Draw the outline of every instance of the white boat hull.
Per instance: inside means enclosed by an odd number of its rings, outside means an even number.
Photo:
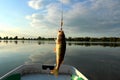
[[[9,72],[0,78],[0,80],[6,80],[6,78],[14,74],[20,74],[20,80],[72,80],[72,75],[73,76],[74,75],[76,76],[74,76],[76,79],[73,79],[73,80],[77,80],[78,77],[79,78],[81,78],[81,80],[88,80],[87,78],[74,67],[67,65],[61,65],[60,70],[59,68],[59,73],[58,77],[54,77],[56,76],[50,74],[50,69],[51,71],[54,67],[54,65],[50,65],[46,64],[48,65],[44,65],[37,63],[33,63],[29,64],[24,64],[20,66]]]

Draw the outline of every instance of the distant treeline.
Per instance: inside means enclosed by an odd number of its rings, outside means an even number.
[[[120,42],[120,37],[103,37],[99,38],[91,37],[76,37],[74,38],[70,37],[66,39],[69,41],[80,41],[93,42]]]
[[[7,36],[5,37],[0,37],[0,40],[55,40],[55,38],[50,38],[40,37],[40,36],[37,38],[26,38],[24,37],[20,38],[17,36],[13,37],[9,37]]]
[[[118,42],[79,42],[73,41],[75,42],[71,41],[67,41],[66,45],[67,44],[69,46],[74,46],[72,45],[77,46],[83,46],[87,47],[92,46],[96,46],[109,47],[120,47],[120,43]],[[11,44],[15,43],[16,45],[20,43],[24,44],[25,43],[33,44],[33,43],[33,41],[37,41],[34,43],[35,45],[37,42],[38,45],[47,44],[55,44],[55,41],[50,41],[38,40],[0,40],[0,43],[10,44],[13,43]]]
[[[82,41],[89,42],[120,42],[120,37],[103,37],[99,38],[91,37],[73,37],[75,38],[71,37],[66,38],[67,41],[80,41],[84,42]],[[9,37],[7,36],[5,37],[0,37],[0,40],[54,40],[57,38],[47,38],[39,36],[38,38],[29,38],[21,37],[23,38],[18,38],[18,36],[13,37]]]

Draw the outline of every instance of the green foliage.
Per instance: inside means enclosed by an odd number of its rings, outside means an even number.
[[[79,77],[76,75],[72,75],[71,80],[85,80],[83,78]]]
[[[68,36],[67,41],[78,41],[91,42],[120,42],[120,38],[118,37],[103,37],[99,38],[87,37],[79,37],[71,38],[73,37],[69,37]]]
[[[73,37],[69,37],[65,39],[68,41],[75,41],[88,42],[120,42],[120,37],[103,37],[99,38],[91,37],[77,37],[71,38]],[[18,38],[18,36],[12,37],[11,37],[5,36],[7,37],[2,37],[4,38],[0,37],[0,40],[51,40],[49,41],[54,40],[56,39],[54,38],[47,38],[39,36],[38,38],[29,38],[21,37],[23,38]]]

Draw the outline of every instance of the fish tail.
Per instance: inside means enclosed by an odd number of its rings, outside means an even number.
[[[50,73],[57,77],[58,75],[58,69],[54,68],[54,69],[50,71]]]

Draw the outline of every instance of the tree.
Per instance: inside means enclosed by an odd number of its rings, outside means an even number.
[[[14,38],[11,37],[8,39],[12,40]]]
[[[68,37],[68,41],[71,41],[72,39],[72,37]]]
[[[8,40],[8,36],[7,36],[2,39]]]
[[[26,38],[22,37],[22,41],[23,40]]]
[[[85,41],[90,41],[90,37],[85,37]]]
[[[40,40],[41,40],[41,39],[40,35],[37,39]]]
[[[14,39],[17,40],[18,38],[18,36],[15,36]]]

